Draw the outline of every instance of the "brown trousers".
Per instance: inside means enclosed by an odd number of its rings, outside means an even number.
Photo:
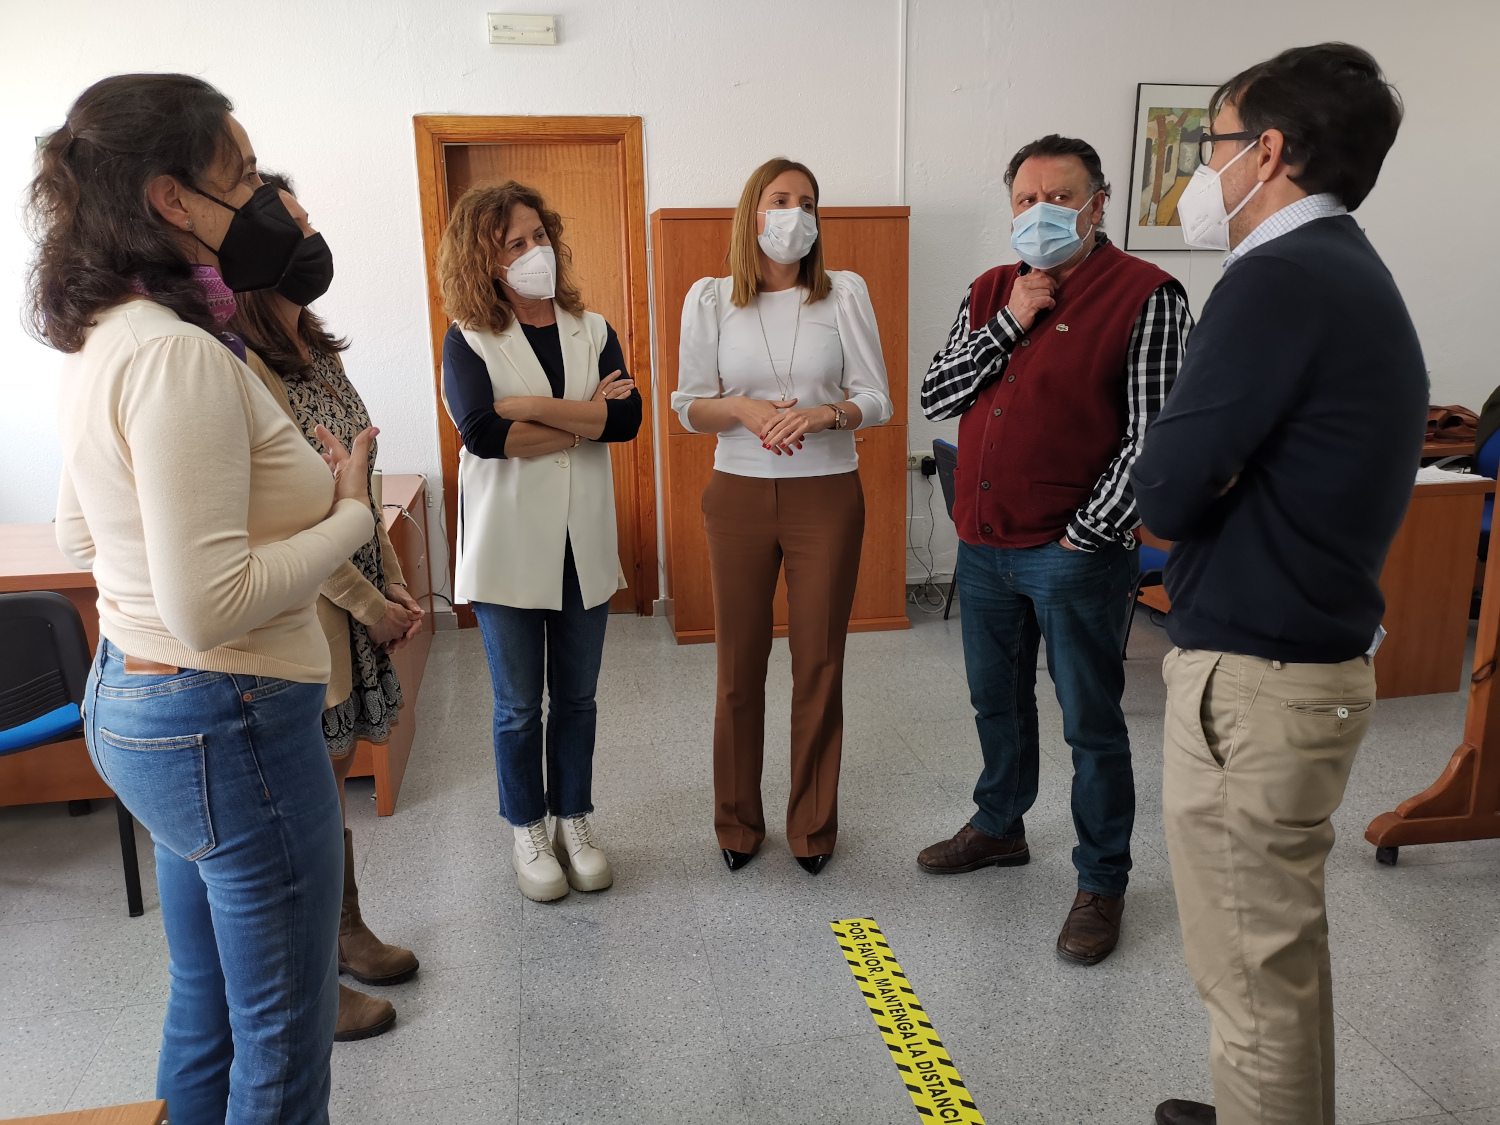
[[[766,836],[761,793],[765,719],[765,684],[773,630],[773,604],[779,572],[785,564],[793,686],[791,713],[791,785],[786,834],[793,854],[804,857],[832,853],[837,835],[837,794],[843,726],[842,689],[845,642],[858,574],[864,523],[864,497],[858,472],[803,478],[749,478],[715,471],[702,499],[714,595],[718,682],[714,735],[715,829],[721,848],[754,854]]]

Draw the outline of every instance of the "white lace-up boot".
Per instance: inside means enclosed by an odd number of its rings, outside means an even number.
[[[545,902],[563,898],[568,892],[568,880],[559,864],[548,836],[546,818],[527,825],[513,827],[514,839],[512,860],[521,894],[534,901]]]
[[[555,841],[557,859],[565,870],[567,882],[577,891],[596,891],[610,887],[613,880],[612,868],[604,852],[593,843],[587,814],[571,818],[558,818]]]

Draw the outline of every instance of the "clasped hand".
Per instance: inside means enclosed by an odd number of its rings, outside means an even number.
[[[804,436],[829,429],[835,420],[834,411],[826,405],[800,409],[794,407],[798,399],[782,402],[745,398],[741,406],[740,421],[746,428],[760,437],[764,448],[778,455],[791,456],[802,447]]]

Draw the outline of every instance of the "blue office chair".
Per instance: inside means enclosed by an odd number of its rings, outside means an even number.
[[[1143,543],[1138,545],[1136,552],[1138,558],[1139,572],[1134,583],[1130,597],[1124,642],[1122,648],[1122,659],[1128,659],[1128,642],[1141,590],[1150,586],[1161,585],[1163,580],[1163,572],[1169,553],[1158,548]]]
[[[1500,470],[1500,430],[1487,439],[1484,445],[1477,451],[1475,468],[1478,474],[1493,479],[1497,478],[1497,470]],[[1486,496],[1483,511],[1481,529],[1483,539],[1487,541],[1490,533],[1494,506],[1494,494]]]
[[[55,592],[0,593],[0,757],[76,738],[82,734],[81,706],[91,663],[87,637],[76,607],[65,597]],[[133,818],[122,802],[116,797],[117,812],[129,914],[137,918],[144,913]]]
[[[955,476],[958,454],[957,447],[951,443],[941,439],[935,439],[932,446],[939,483],[943,494],[950,521],[953,517],[953,510],[955,499]],[[943,613],[943,619],[948,621],[956,588],[956,582],[951,578]]]

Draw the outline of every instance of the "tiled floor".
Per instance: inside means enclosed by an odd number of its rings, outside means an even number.
[[[731,875],[719,859],[711,830],[709,753],[714,667],[712,646],[676,647],[661,620],[612,618],[601,685],[596,824],[619,873],[613,890],[542,906],[521,900],[507,863],[508,833],[496,818],[487,679],[476,633],[439,635],[422,695],[419,739],[396,816],[377,820],[368,781],[350,784],[366,914],[381,935],[416,948],[424,965],[416,980],[388,991],[401,1016],[392,1034],[335,1048],[333,1121],[366,1125],[383,1122],[910,1122],[918,1120],[826,925],[831,918],[872,915],[880,921],[988,1121],[1144,1125],[1163,1096],[1209,1097],[1206,1018],[1183,968],[1158,803],[1162,632],[1141,620],[1132,643],[1127,708],[1139,759],[1136,864],[1120,951],[1092,970],[1059,962],[1051,947],[1073,891],[1067,757],[1055,702],[1043,698],[1043,793],[1028,823],[1032,865],[944,879],[920,872],[914,853],[963,824],[979,755],[965,696],[957,623],[922,616],[911,631],[851,636],[841,844],[828,870],[810,879],[774,833],[752,866]],[[1407,848],[1397,869],[1378,868],[1361,834],[1367,821],[1433,781],[1461,735],[1464,699],[1455,695],[1383,703],[1354,772],[1328,877],[1339,1021],[1340,1122],[1500,1123],[1500,842]],[[113,817],[106,808],[80,820],[53,806],[0,811],[0,1117],[148,1098],[166,992],[166,953],[148,865],[147,916],[126,918]],[[785,807],[789,669],[785,642],[777,642],[771,678],[767,808]]]

